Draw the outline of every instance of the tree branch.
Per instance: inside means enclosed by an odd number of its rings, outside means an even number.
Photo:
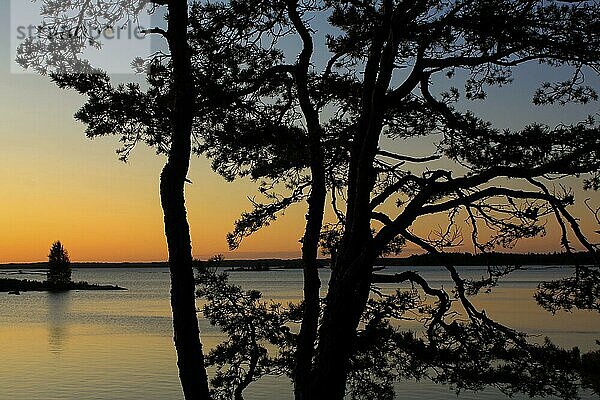
[[[392,158],[396,160],[405,162],[422,163],[438,160],[443,156],[439,155],[434,155],[426,157],[415,157],[396,154],[391,152],[379,149],[377,154],[385,157]]]

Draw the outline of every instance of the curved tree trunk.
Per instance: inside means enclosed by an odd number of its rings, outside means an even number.
[[[343,400],[351,357],[359,323],[369,297],[373,266],[377,256],[371,231],[371,194],[376,181],[376,172],[373,166],[382,127],[384,105],[382,101],[391,76],[389,73],[375,73],[389,46],[384,46],[382,42],[374,41],[366,68],[363,92],[363,114],[355,137],[349,166],[347,212],[342,240],[330,280],[323,318],[319,333],[315,367],[310,386],[310,400]],[[385,64],[393,63],[393,59],[387,57]]]
[[[322,323],[318,328],[318,297],[319,281],[316,269],[309,268],[312,261],[316,264],[317,236],[315,243],[305,243],[303,250],[305,285],[305,308],[296,357],[295,383],[296,400],[343,400],[349,365],[359,322],[368,300],[374,262],[376,258],[371,231],[371,194],[375,184],[377,175],[373,165],[383,124],[385,105],[385,98],[391,79],[398,42],[392,33],[393,5],[387,0],[383,7],[386,15],[371,44],[364,74],[361,117],[354,138],[349,162],[347,213],[344,225],[344,236],[332,271]],[[300,106],[305,116],[311,149],[312,195],[320,196],[321,183],[325,189],[325,180],[319,181],[315,171],[324,173],[322,158],[319,166],[314,163],[316,159],[313,150],[319,143],[311,135],[317,132],[320,142],[321,132],[318,111],[311,103],[308,88],[308,72],[314,47],[310,30],[304,24],[298,10],[298,0],[287,0],[288,16],[301,37],[303,48],[296,67],[296,81]],[[305,240],[315,238],[317,224],[321,229],[323,204],[318,196],[313,204],[321,206],[320,220],[312,220],[310,203]],[[315,353],[314,347],[318,329],[318,345]]]
[[[302,39],[303,47],[295,69],[295,82],[298,93],[299,103],[306,121],[310,160],[311,182],[311,191],[308,201],[307,221],[302,243],[302,256],[304,287],[303,316],[295,355],[294,378],[294,390],[296,400],[306,399],[312,371],[312,363],[317,335],[320,310],[320,288],[321,284],[318,271],[318,249],[323,220],[326,195],[326,187],[324,157],[321,140],[323,135],[318,112],[310,97],[308,75],[314,47],[310,32],[304,24],[298,11],[298,0],[287,0],[288,14],[291,20]]]
[[[186,400],[209,400],[208,380],[205,369],[195,304],[195,289],[190,232],[186,211],[184,187],[189,167],[191,152],[191,135],[194,105],[194,93],[192,81],[190,53],[187,40],[188,14],[188,5],[186,0],[169,0],[168,41],[172,56],[174,101],[173,109],[171,146],[166,164],[161,174],[160,191],[169,256],[169,264],[171,276],[171,303],[173,318],[174,339],[177,355],[180,380]]]

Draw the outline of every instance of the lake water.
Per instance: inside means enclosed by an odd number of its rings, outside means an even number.
[[[129,291],[93,291],[58,293],[30,292],[17,296],[0,293],[0,399],[30,400],[87,399],[101,400],[124,399],[182,399],[178,380],[172,341],[169,298],[169,273],[164,268],[103,269],[74,269],[72,279],[125,286]],[[517,271],[490,294],[482,295],[475,303],[499,321],[539,337],[548,336],[561,346],[578,346],[584,351],[596,349],[595,340],[600,339],[600,314],[589,312],[562,313],[555,317],[537,307],[531,295],[540,279],[558,277],[565,272],[560,269],[533,268],[526,271]],[[247,288],[262,290],[265,298],[281,302],[296,301],[301,298],[302,274],[299,270],[257,272],[233,272],[230,280]],[[397,388],[398,398],[457,399],[450,386],[436,385],[426,382],[400,382]],[[282,378],[270,378],[259,381],[246,391],[246,399],[281,400],[292,399],[290,383]],[[419,267],[420,271],[429,278],[432,286],[451,287],[447,275],[438,267]],[[203,342],[206,348],[213,346],[222,338],[218,330],[201,321]],[[458,399],[500,399],[504,397],[492,388],[482,392],[461,394]],[[472,276],[482,276],[483,269],[471,267],[465,271]],[[9,275],[31,279],[43,279],[43,275]],[[15,270],[0,270],[0,277],[10,273]],[[321,278],[326,281],[329,275],[324,271]],[[597,398],[585,392],[583,398]]]

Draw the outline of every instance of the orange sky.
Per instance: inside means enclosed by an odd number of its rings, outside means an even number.
[[[11,94],[0,99],[3,117],[0,121],[0,180],[3,186],[0,201],[0,262],[19,262],[45,260],[50,242],[61,239],[75,260],[119,261],[150,260],[163,260],[166,256],[161,212],[158,193],[158,177],[164,160],[149,149],[139,147],[128,164],[120,163],[114,151],[117,145],[114,138],[90,140],[83,136],[84,127],[71,117],[84,98],[58,89],[45,79],[31,75],[0,75],[0,93]],[[241,212],[250,206],[246,196],[255,194],[254,185],[249,182],[228,183],[211,171],[206,160],[194,158],[189,178],[194,182],[187,190],[189,216],[193,234],[195,255],[203,257],[227,250],[225,235]],[[266,232],[258,234],[241,245],[239,256],[250,257],[267,255],[289,257],[297,255],[299,239],[302,233],[303,210],[299,207],[288,213],[285,223],[276,223]]]
[[[164,160],[148,149],[140,147],[127,165],[119,161],[114,151],[116,144],[114,138],[89,140],[84,137],[82,125],[73,120],[72,115],[83,99],[72,93],[61,91],[42,78],[27,75],[13,76],[0,82],[2,93],[13,94],[0,100],[0,105],[4,115],[0,123],[2,142],[0,149],[0,180],[3,186],[0,202],[0,262],[23,262],[45,260],[51,241],[61,239],[75,261],[136,261],[165,259],[166,253],[158,191],[158,176]],[[225,235],[241,212],[250,206],[246,196],[255,194],[254,185],[249,182],[228,183],[211,171],[206,160],[195,158],[189,177],[194,183],[187,190],[189,216],[192,229],[194,254],[199,258],[226,252]],[[231,258],[270,257],[294,257],[298,254],[304,219],[304,205],[293,207],[280,221],[244,242],[238,252],[226,256]],[[556,236],[524,243],[519,250],[551,251],[559,248]],[[430,219],[420,226],[424,229],[440,224]],[[33,92],[38,94],[33,97],[27,95]]]
[[[72,259],[78,261],[136,261],[165,260],[166,252],[158,190],[158,178],[164,159],[154,154],[152,150],[139,147],[127,165],[119,161],[114,151],[117,146],[114,138],[90,140],[83,136],[84,127],[71,117],[84,99],[74,94],[59,90],[43,78],[32,75],[4,75],[0,83],[0,92],[5,94],[0,100],[3,117],[0,121],[0,180],[3,186],[0,201],[0,262],[24,262],[45,260],[51,241],[61,240],[70,252]],[[241,212],[249,208],[247,197],[256,194],[254,184],[247,181],[228,183],[211,171],[206,160],[194,158],[189,176],[194,183],[187,188],[188,208],[193,240],[194,256],[204,258],[217,253],[227,253],[225,235]],[[304,221],[304,204],[293,208],[281,219],[268,228],[245,241],[236,253],[225,255],[230,258],[275,257],[289,258],[298,256]],[[554,232],[547,237],[523,242],[516,251],[552,251],[560,249],[558,238]],[[416,228],[418,232],[439,225],[441,220],[427,219]],[[583,223],[589,233],[595,227],[586,213]],[[598,198],[596,193],[586,193],[593,197]]]

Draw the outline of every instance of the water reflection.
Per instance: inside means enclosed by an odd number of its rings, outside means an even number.
[[[47,306],[48,313],[47,317],[48,341],[49,349],[51,353],[58,356],[63,352],[65,344],[68,338],[69,330],[70,292],[47,292]]]

